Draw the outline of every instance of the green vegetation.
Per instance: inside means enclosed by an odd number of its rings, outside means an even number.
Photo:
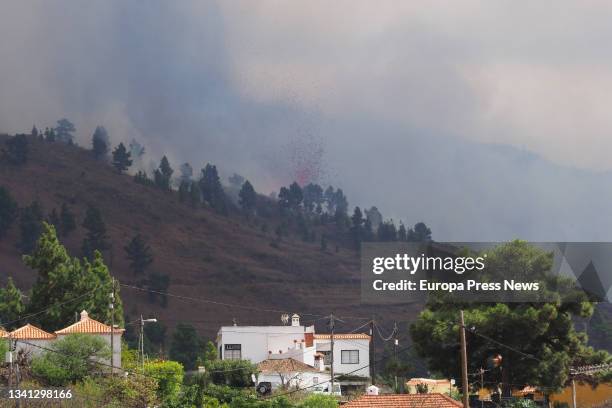
[[[113,150],[112,155],[113,158],[112,163],[118,173],[121,174],[125,171],[132,165],[131,154],[127,150],[123,143],[121,143]]]
[[[474,328],[474,335],[468,331],[470,355],[468,372],[476,372],[482,366],[489,366],[490,370],[485,376],[485,381],[504,383],[504,393],[510,393],[510,384],[537,384],[549,390],[559,390],[568,379],[570,366],[602,363],[611,361],[611,357],[604,351],[595,351],[587,345],[587,335],[576,331],[572,320],[573,316],[587,317],[592,314],[593,306],[582,292],[569,290],[564,298],[558,297],[556,301],[545,303],[513,303],[481,304],[473,303],[461,305],[431,300],[416,322],[411,327],[411,334],[420,355],[425,358],[430,368],[442,374],[447,378],[460,378],[459,347],[457,342],[459,329],[457,322],[459,308],[465,310],[465,323],[468,328]],[[517,276],[527,270],[547,288],[562,288],[571,289],[571,282],[548,274],[552,266],[552,255],[521,241],[513,241],[488,252],[486,272],[490,277]],[[502,355],[502,370],[490,363],[492,356]],[[486,338],[498,339],[513,349],[502,347]]]
[[[91,260],[95,251],[104,251],[110,247],[106,233],[106,226],[101,213],[97,207],[89,205],[87,209],[85,218],[82,225],[86,231],[86,235],[82,243],[81,250],[83,256]]]
[[[55,341],[49,347],[50,351],[45,351],[39,356],[34,357],[31,364],[33,374],[45,384],[53,386],[62,386],[82,380],[105,371],[105,367],[98,362],[110,359],[110,347],[101,337],[78,333],[67,335],[63,338]]]
[[[112,281],[108,270],[99,251],[95,251],[91,262],[85,259],[81,262],[78,258],[71,257],[64,246],[58,241],[55,228],[47,223],[43,223],[43,230],[35,250],[31,255],[24,256],[24,263],[38,272],[38,277],[32,289],[30,299],[26,309],[29,314],[43,310],[47,310],[44,316],[35,316],[40,326],[46,330],[56,330],[73,320],[75,310],[86,310],[99,321],[110,322],[110,310],[108,306],[108,295],[112,289]],[[120,325],[123,321],[123,311],[121,299],[117,295],[114,310],[116,323]],[[73,300],[79,296],[83,297],[77,301]]]
[[[23,296],[20,290],[15,286],[11,277],[8,277],[7,285],[3,288],[0,288],[0,325],[9,330],[14,328],[18,323],[18,319],[24,314],[25,308],[23,301]]]
[[[153,258],[151,249],[141,235],[139,234],[133,237],[129,244],[124,248],[127,258],[130,262],[130,267],[134,274],[140,275],[144,273],[147,267],[153,262]]]

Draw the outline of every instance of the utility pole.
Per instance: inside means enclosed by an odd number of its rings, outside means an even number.
[[[396,336],[394,339],[394,358],[396,366],[395,377],[394,375],[395,383],[395,392],[398,392],[397,370],[397,369],[399,366],[399,362],[397,358],[397,352],[398,342],[397,333]]]
[[[462,309],[460,312],[460,329],[461,351],[462,373],[462,380],[463,402],[464,408],[469,408],[469,392],[467,362],[467,353],[466,340],[465,329],[464,314]]]
[[[375,337],[374,332],[374,317],[373,315],[369,325],[370,327],[370,367],[371,384],[374,385],[375,383],[375,356],[374,341]]]
[[[115,295],[115,279],[113,276],[112,281],[112,289],[110,295],[110,302],[109,307],[111,314],[111,331],[110,335],[111,341],[111,376],[114,376],[115,372],[114,361],[114,322],[114,317],[115,311],[114,313]]]
[[[145,323],[153,323],[157,322],[157,318],[153,318],[143,319],[142,315],[140,315],[140,345],[141,367],[143,374],[144,372],[144,327]]]
[[[330,372],[331,376],[331,384],[330,395],[334,395],[334,318],[333,311],[330,315],[330,335],[331,357]]]
[[[570,369],[571,382],[572,388],[572,408],[577,408],[576,388],[575,380],[574,376],[575,372],[573,369]]]

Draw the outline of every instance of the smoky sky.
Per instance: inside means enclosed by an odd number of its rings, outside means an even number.
[[[610,174],[612,75],[609,47],[612,7],[604,2],[555,2],[521,3],[506,1],[427,2],[283,1],[238,2],[186,1],[8,1],[0,6],[0,131],[17,132],[50,125],[65,116],[76,124],[78,144],[88,145],[96,125],[105,125],[114,144],[136,138],[146,146],[149,160],[157,161],[166,153],[176,168],[186,160],[199,170],[207,161],[217,164],[226,176],[235,171],[251,179],[258,190],[267,194],[300,175],[345,189],[351,205],[377,206],[386,217],[409,224],[425,220],[438,240],[479,241],[521,238],[532,240],[612,240],[612,178]]]

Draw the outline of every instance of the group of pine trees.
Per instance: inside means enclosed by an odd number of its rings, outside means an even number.
[[[363,211],[357,206],[350,217],[348,200],[342,189],[329,186],[325,188],[313,182],[301,187],[296,181],[287,186],[281,187],[276,197],[278,212],[282,219],[274,231],[279,240],[293,228],[304,241],[314,241],[316,237],[314,225],[334,225],[336,230],[320,233],[321,248],[326,249],[329,240],[348,243],[357,249],[362,242],[377,241],[385,242],[396,241],[431,241],[431,231],[422,221],[407,229],[402,222],[397,227],[392,220],[385,220],[375,206]],[[269,214],[269,209],[260,208],[269,204],[269,200],[258,201],[258,194],[250,181],[239,175],[235,174],[229,178],[230,187],[238,190],[236,207],[224,189],[216,166],[209,163],[202,168],[199,177],[194,177],[193,167],[187,162],[179,167],[180,175],[173,180],[174,171],[167,157],[163,156],[157,168],[152,171],[152,178],[143,170],[137,171],[133,177],[137,183],[169,191],[177,187],[179,201],[195,208],[205,206],[225,215],[237,207],[249,220],[252,215],[258,215],[258,202],[262,215]],[[119,174],[126,173],[135,161],[140,161],[146,150],[134,139],[127,148],[122,141],[112,150],[110,162]],[[60,119],[55,128],[48,128],[40,135],[35,126],[31,134],[50,141],[58,140],[73,144],[74,125],[66,119]],[[33,203],[31,208],[26,208],[22,228],[26,237],[21,246],[25,249],[31,250],[39,228],[36,219],[42,219],[39,209]],[[97,126],[92,137],[92,151],[95,159],[107,159],[111,147],[108,133],[103,126]],[[18,135],[11,139],[3,153],[10,156],[15,164],[27,161],[27,137]],[[82,252],[91,258],[93,248],[108,249],[103,234],[96,237],[98,233],[89,233],[83,243]],[[89,209],[85,224],[90,225],[97,231],[95,209]],[[165,279],[154,279],[163,285]],[[52,223],[55,215],[51,214],[49,219]],[[268,230],[265,222],[261,230]],[[4,221],[0,220],[0,230]]]

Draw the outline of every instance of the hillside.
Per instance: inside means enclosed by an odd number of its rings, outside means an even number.
[[[341,316],[367,317],[383,311],[360,305],[359,260],[356,251],[344,247],[322,251],[318,242],[306,243],[298,238],[286,237],[277,245],[270,245],[275,240],[274,225],[280,221],[273,217],[267,220],[269,227],[262,233],[261,223],[238,214],[221,216],[206,208],[195,209],[179,202],[177,193],[137,184],[130,175],[118,175],[108,163],[94,159],[89,150],[60,143],[50,143],[30,139],[29,159],[25,165],[16,167],[0,163],[0,185],[7,187],[22,208],[35,200],[40,201],[46,214],[66,201],[76,213],[78,228],[64,242],[73,255],[78,255],[84,232],[81,226],[87,206],[93,203],[101,210],[112,246],[104,255],[111,272],[122,284],[139,285],[141,278],[130,272],[123,248],[137,232],[146,238],[153,251],[154,259],[149,271],[167,274],[171,280],[168,292],[181,296],[239,305],[235,307],[170,297],[166,307],[150,303],[145,292],[121,287],[125,313],[132,319],[141,314],[154,316],[170,328],[180,321],[192,323],[203,336],[213,338],[219,326],[231,324],[234,317],[242,324],[279,323],[280,310],[299,313],[328,314],[332,311]],[[36,273],[23,265],[20,252],[15,246],[20,234],[15,224],[9,233],[0,243],[0,281],[3,285],[10,275],[22,290],[29,290]],[[382,319],[391,322],[393,318],[404,321],[415,315],[414,307],[385,307]],[[346,319],[345,329],[355,328],[365,321],[358,319]],[[316,317],[305,315],[303,319],[313,321]],[[317,324],[324,324],[324,319],[317,319]],[[0,143],[4,145],[5,137],[0,136]]]

